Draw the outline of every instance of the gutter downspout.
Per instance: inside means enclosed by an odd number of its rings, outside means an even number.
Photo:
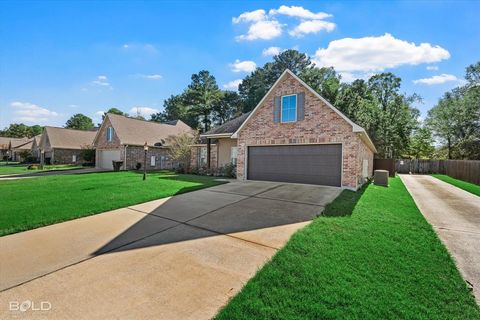
[[[127,168],[127,149],[128,145],[125,145],[124,150],[124,161],[123,170],[125,170],[126,172]]]

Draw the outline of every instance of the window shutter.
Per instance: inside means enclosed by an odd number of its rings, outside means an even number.
[[[304,106],[305,102],[305,93],[303,92],[297,94],[297,121],[304,120],[305,116]]]
[[[274,98],[273,115],[273,121],[276,123],[280,122],[281,103],[281,97],[279,96],[275,96]]]

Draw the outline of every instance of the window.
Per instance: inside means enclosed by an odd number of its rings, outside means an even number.
[[[233,165],[237,165],[237,156],[238,148],[236,147],[231,147],[231,162]]]
[[[113,139],[113,129],[112,127],[108,127],[107,129],[106,136],[108,142],[111,142]]]
[[[75,163],[76,163],[77,159],[76,155],[72,155],[72,162]]]
[[[199,162],[199,166],[203,166],[206,165],[207,161],[207,148],[205,147],[201,147],[200,152]]]
[[[151,158],[150,164],[152,167],[156,166],[156,156],[152,155]]]
[[[281,122],[295,122],[297,119],[297,95],[289,95],[287,96],[282,96],[281,103]]]

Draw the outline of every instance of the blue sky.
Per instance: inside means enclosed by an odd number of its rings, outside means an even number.
[[[480,30],[477,18],[480,11],[480,2],[389,2],[270,1],[266,2],[243,1],[127,2],[92,1],[88,2],[0,2],[0,129],[11,123],[62,125],[73,113],[83,113],[99,121],[98,113],[114,106],[130,113],[137,108],[146,113],[162,109],[164,99],[183,90],[190,81],[191,74],[206,69],[214,74],[220,87],[231,88],[234,81],[243,78],[255,65],[261,66],[272,58],[267,54],[287,48],[295,48],[310,55],[318,65],[332,65],[342,72],[345,81],[383,71],[392,71],[403,79],[402,90],[408,93],[416,92],[424,98],[424,104],[418,105],[424,116],[444,92],[460,84],[466,66],[480,60]]]

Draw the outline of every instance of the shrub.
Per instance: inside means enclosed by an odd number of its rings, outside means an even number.
[[[95,165],[95,149],[89,146],[84,146],[80,147],[82,148],[80,155],[81,158],[86,162]]]
[[[136,167],[135,165],[136,170],[140,170],[142,168],[142,164],[139,162],[137,162]]]

